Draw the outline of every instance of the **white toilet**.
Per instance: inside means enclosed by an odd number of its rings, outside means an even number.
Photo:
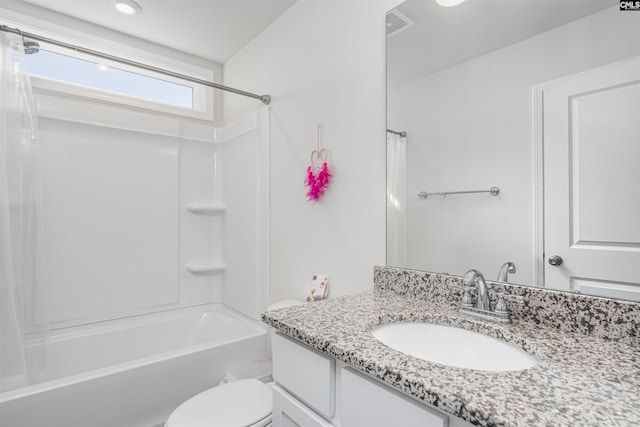
[[[255,378],[250,378],[230,382],[207,390],[189,399],[173,411],[165,423],[165,427],[261,427],[271,425],[272,413],[272,384],[266,384]],[[296,300],[286,300],[268,306],[268,310],[272,310],[297,305],[303,303]],[[273,330],[269,330],[268,335],[269,339]]]
[[[256,379],[244,379],[209,389],[191,398],[175,409],[166,422],[164,427],[212,427],[216,426],[223,427],[262,427],[271,425],[272,401],[272,388]]]

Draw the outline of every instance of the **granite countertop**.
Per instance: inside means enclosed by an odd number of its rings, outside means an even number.
[[[489,322],[461,317],[451,305],[416,298],[377,288],[371,291],[268,312],[263,315],[263,321],[281,332],[388,384],[394,388],[477,425],[488,426],[640,426],[640,357],[640,346],[567,331],[517,319],[510,325],[496,325]],[[376,326],[397,321],[421,321],[455,326],[484,333],[517,345],[536,357],[539,365],[526,370],[509,372],[490,372],[462,369],[424,361],[394,350],[377,341],[369,331]]]

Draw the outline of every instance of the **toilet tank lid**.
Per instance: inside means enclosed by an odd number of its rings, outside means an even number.
[[[267,311],[269,311],[284,308],[291,307],[291,306],[303,304],[303,302],[295,299],[288,299],[280,301],[279,301],[272,304],[267,307]]]
[[[165,425],[167,427],[180,427],[184,426],[197,427],[208,427],[213,425],[228,426],[250,426],[269,416],[272,410],[272,388],[255,379],[247,379],[233,382],[209,389],[191,398],[178,407],[170,416]]]

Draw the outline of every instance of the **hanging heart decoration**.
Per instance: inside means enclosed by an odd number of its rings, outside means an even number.
[[[311,163],[307,169],[307,175],[304,183],[309,187],[307,194],[308,200],[318,201],[324,193],[330,182],[331,174],[330,174],[327,161],[328,157],[328,150],[325,149],[315,150],[311,153]]]

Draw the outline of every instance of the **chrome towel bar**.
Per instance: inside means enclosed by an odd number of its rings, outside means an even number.
[[[483,193],[489,193],[493,196],[497,196],[500,192],[500,188],[494,186],[487,190],[458,191],[440,192],[434,192],[430,193],[425,191],[420,192],[417,196],[421,199],[425,199],[429,196],[440,196],[444,197],[451,194],[460,194]]]

